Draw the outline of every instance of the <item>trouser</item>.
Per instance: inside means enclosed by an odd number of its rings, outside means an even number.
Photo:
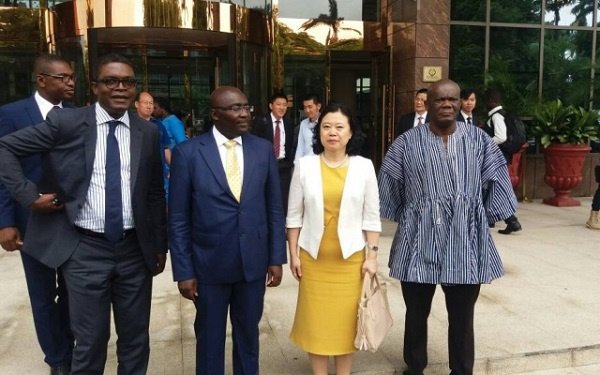
[[[474,363],[474,332],[473,325],[474,307],[478,297],[480,288],[480,284],[454,286],[441,285],[444,293],[449,322],[448,337],[449,363],[452,375],[472,375]],[[402,282],[401,285],[406,308],[404,347],[404,359],[409,369],[404,374],[415,375],[422,374],[427,365],[427,320],[430,313],[432,301],[437,285],[406,282]]]
[[[194,326],[196,337],[196,375],[224,375],[226,329],[228,309],[232,325],[233,357],[233,374],[238,375],[259,375],[259,323],[262,316],[265,288],[265,278],[250,282],[243,281],[227,284],[198,284],[198,296],[195,301],[197,311]]]
[[[593,197],[592,206],[592,210],[595,211],[600,211],[600,183]]]
[[[71,257],[61,268],[66,282],[70,304],[71,325],[76,343],[73,352],[71,375],[100,375],[104,373],[110,329],[111,305],[113,310],[116,331],[118,338],[117,343],[118,375],[146,375],[149,357],[149,327],[152,279],[152,275],[144,260],[135,232],[133,232],[115,245],[105,239],[81,234],[80,244]]]
[[[31,304],[35,329],[39,344],[45,356],[45,362],[51,367],[70,364],[74,342],[70,327],[68,298],[63,275],[59,270],[46,266],[21,250],[21,255]]]

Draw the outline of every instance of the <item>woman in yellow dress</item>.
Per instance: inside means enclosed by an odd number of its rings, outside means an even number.
[[[347,375],[351,373],[352,355],[356,350],[353,344],[356,333],[358,305],[362,284],[362,278],[366,272],[372,275],[376,273],[379,233],[381,229],[378,188],[374,167],[370,160],[359,156],[362,140],[360,125],[347,107],[337,104],[333,104],[324,109],[314,131],[314,155],[302,157],[296,164],[290,188],[287,222],[291,272],[299,283],[299,291],[295,318],[290,338],[296,345],[308,353],[313,375],[327,375],[329,356],[334,356],[337,375]]]

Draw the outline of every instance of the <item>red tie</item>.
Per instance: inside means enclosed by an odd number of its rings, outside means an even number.
[[[275,123],[276,124],[273,142],[274,152],[276,159],[278,159],[280,154],[280,141],[281,133],[279,123],[280,125],[280,120],[276,120]]]
[[[423,118],[420,116],[419,115],[418,120],[417,126],[419,126],[423,124],[422,121]]]

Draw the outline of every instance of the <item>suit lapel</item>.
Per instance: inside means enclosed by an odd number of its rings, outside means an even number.
[[[202,137],[199,143],[199,151],[214,176],[216,180],[223,189],[228,192],[231,197],[235,200],[235,198],[229,187],[216,142],[211,132],[206,132]],[[243,193],[243,185],[242,187],[242,195]]]
[[[133,193],[139,169],[144,133],[142,130],[142,125],[134,116],[130,116],[130,164],[130,176],[131,192]]]
[[[252,154],[254,149],[253,144],[252,138],[245,135],[242,136],[243,147],[244,163],[244,167],[242,189],[241,199],[248,195],[247,189],[249,189],[251,185],[250,182],[254,175],[254,171],[256,166],[256,162],[257,158]]]
[[[30,97],[27,103],[26,108],[27,113],[31,121],[31,124],[34,125],[42,122],[45,120],[43,119],[41,113],[34,96]]]
[[[86,180],[89,185],[91,178],[95,156],[96,149],[97,135],[97,128],[95,112],[95,105],[90,105],[86,118],[84,121],[87,126],[84,136],[85,159],[86,165]],[[87,192],[89,186],[85,188]]]

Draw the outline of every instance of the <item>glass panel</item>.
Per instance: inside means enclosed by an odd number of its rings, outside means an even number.
[[[326,65],[325,56],[310,56],[290,55],[285,58],[284,70],[285,74],[285,86],[284,91],[288,96],[291,94],[293,98],[292,106],[287,112],[287,116],[289,116],[294,124],[299,124],[300,120],[305,116],[303,111],[302,98],[308,94],[317,94],[324,102],[326,85],[325,80],[325,67]]]
[[[74,73],[78,78],[75,85],[75,94],[72,100],[73,103],[78,106],[82,106],[86,104],[87,97],[86,97],[89,84],[88,80],[86,76],[85,65],[83,59],[84,53],[82,49],[83,44],[81,41],[81,37],[77,37],[70,40],[62,40],[57,47],[58,56],[59,55],[69,61]]]
[[[456,21],[476,21],[485,22],[486,0],[451,0],[451,20]]]
[[[546,4],[545,23],[553,25],[570,26],[574,25],[581,26],[592,26],[592,16],[594,4],[594,0],[546,0]]]
[[[306,0],[302,1],[294,0],[279,0],[279,17],[286,18],[314,19],[325,20],[341,20],[352,21],[373,20],[373,0],[365,0],[361,1],[351,0],[329,0],[328,2],[321,0]]]
[[[531,29],[507,28],[490,28],[490,51],[489,72],[487,78],[487,86],[499,89],[502,93],[505,105],[509,111],[523,114],[527,106],[528,99],[536,100],[537,94],[539,63],[539,30]]]
[[[40,8],[40,0],[0,0],[0,6],[11,6],[31,8]],[[57,4],[73,1],[74,0],[47,0],[47,4],[49,8]]]
[[[0,48],[0,82],[2,82],[2,88],[0,91],[0,105],[23,99],[32,95],[35,91],[35,81],[33,73],[33,65],[36,53],[34,46],[29,46],[29,48],[25,47],[21,48]]]
[[[521,23],[528,23],[541,24],[541,4],[539,0],[514,0],[510,1],[502,0],[491,0],[491,21],[494,22]]]
[[[462,87],[480,88],[484,86],[484,81],[485,75],[484,68],[485,28],[477,26],[462,26],[452,25],[450,31],[450,52],[449,65],[451,79],[455,81]]]
[[[547,99],[554,99],[559,98],[567,104],[572,104],[588,108],[591,79],[590,75],[591,63],[592,31],[545,30],[544,57],[543,96]]]

